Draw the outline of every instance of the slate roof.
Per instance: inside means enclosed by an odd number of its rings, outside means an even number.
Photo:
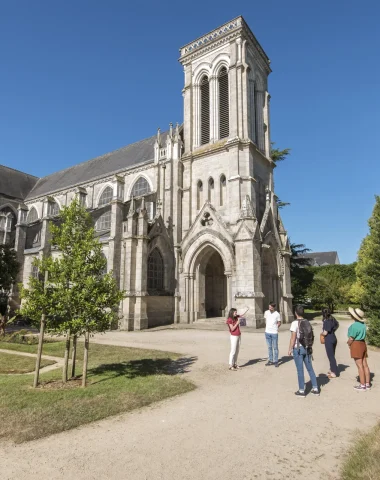
[[[303,256],[311,259],[311,266],[318,266],[329,265],[340,264],[338,253],[335,251],[331,251],[329,252],[312,252],[304,254]]]
[[[38,177],[33,176],[6,166],[0,165],[0,194],[12,198],[24,200],[28,194],[32,189],[35,185],[38,180]]]
[[[40,196],[48,195],[61,190],[75,185],[79,185],[95,179],[115,174],[128,168],[147,163],[152,163],[154,160],[154,145],[157,137],[156,135],[129,145],[120,149],[68,168],[49,175],[40,179],[28,195],[26,200],[30,200]],[[165,147],[168,131],[161,134],[161,145]]]

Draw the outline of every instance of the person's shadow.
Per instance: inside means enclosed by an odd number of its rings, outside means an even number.
[[[317,377],[317,383],[320,390],[321,391],[323,387],[327,385],[330,381],[329,377],[325,374],[319,374]],[[305,392],[306,396],[312,389],[312,384],[310,380],[306,383]]]
[[[370,381],[371,385],[375,376],[375,374],[371,372],[370,373]],[[360,382],[360,379],[358,375],[356,376],[357,382]]]
[[[266,358],[255,358],[257,359],[252,359],[246,362],[245,364],[239,366],[242,368],[257,364],[257,363],[266,362],[269,360]],[[284,356],[278,360],[279,367],[284,364],[292,360],[294,358],[291,356]],[[271,365],[271,367],[274,367],[274,365]]]
[[[248,361],[244,364],[240,365],[240,368],[242,368],[257,364],[258,363],[267,361],[267,359],[265,358],[259,358],[255,359],[252,359]]]

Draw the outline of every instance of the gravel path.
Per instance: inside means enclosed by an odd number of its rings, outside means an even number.
[[[363,431],[374,425],[380,417],[376,377],[372,391],[363,393],[353,391],[357,371],[344,341],[349,323],[341,322],[337,358],[343,370],[340,378],[329,381],[325,375],[329,365],[322,345],[315,344],[314,366],[322,388],[321,397],[296,398],[297,380],[294,362],[286,358],[280,368],[265,367],[266,347],[263,333],[243,333],[240,364],[245,366],[240,371],[232,372],[227,369],[229,346],[228,332],[221,331],[170,329],[157,331],[133,332],[110,332],[95,339],[98,343],[114,344],[181,352],[188,360],[188,372],[183,374],[199,386],[195,391],[128,414],[124,414],[67,432],[22,445],[4,444],[0,446],[2,479],[74,479],[183,480],[314,479],[337,479],[342,456],[358,429]],[[289,340],[288,325],[280,333],[280,356],[286,354]],[[370,352],[369,365],[376,374],[380,366],[380,352]]]

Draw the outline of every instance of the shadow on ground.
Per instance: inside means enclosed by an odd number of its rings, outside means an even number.
[[[182,357],[176,360],[173,360],[169,358],[157,359],[143,359],[117,363],[103,364],[89,370],[89,376],[104,375],[108,376],[92,383],[99,383],[117,377],[123,376],[130,379],[147,376],[156,375],[174,375],[187,373],[190,371],[189,367],[199,358],[195,356],[190,357]]]

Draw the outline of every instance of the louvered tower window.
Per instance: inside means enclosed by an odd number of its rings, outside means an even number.
[[[201,81],[200,86],[200,107],[201,129],[201,145],[209,143],[210,139],[210,95],[209,82],[207,76],[204,76]]]
[[[226,196],[226,178],[224,174],[220,177],[220,206],[223,206],[225,202]]]
[[[218,76],[219,96],[219,139],[227,138],[229,135],[229,95],[228,74],[227,70],[224,66],[220,71]]]
[[[202,181],[198,181],[197,186],[197,210],[200,210],[202,201],[203,185]]]

